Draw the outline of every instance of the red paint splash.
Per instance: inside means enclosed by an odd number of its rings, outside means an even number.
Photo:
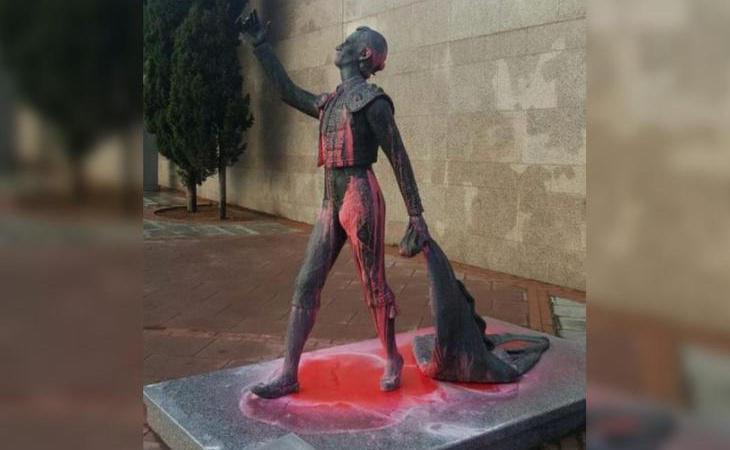
[[[385,63],[387,56],[387,52],[379,52],[371,48],[372,55],[371,56],[372,72],[373,74],[384,69],[385,67]]]
[[[344,403],[375,410],[383,414],[390,415],[412,399],[427,396],[437,390],[438,386],[434,381],[423,375],[414,364],[405,366],[402,375],[402,388],[391,392],[382,392],[379,388],[379,380],[384,370],[384,361],[374,355],[352,353],[329,355],[307,361],[300,369],[300,392],[291,396],[293,401],[333,405]]]
[[[252,418],[281,426],[292,431],[323,432],[335,432],[381,428],[400,422],[413,407],[434,402],[444,402],[445,393],[438,383],[420,372],[412,355],[409,345],[403,345],[399,350],[404,357],[401,388],[395,391],[383,392],[379,390],[379,382],[386,362],[379,351],[314,355],[303,360],[299,371],[300,393],[274,400],[262,400],[248,393],[242,398],[240,406],[243,413]]]
[[[413,333],[398,336],[400,344],[399,351],[404,358],[401,389],[390,392],[383,392],[378,388],[385,364],[384,351],[377,340],[366,341],[350,347],[352,351],[337,353],[329,351],[316,352],[304,355],[299,371],[300,393],[273,400],[264,400],[246,391],[240,401],[240,409],[245,416],[295,432],[326,433],[375,429],[391,426],[403,420],[412,409],[429,405],[441,405],[456,404],[466,391],[477,392],[499,398],[517,393],[517,384],[444,383],[434,380],[423,374],[418,368],[411,349]]]
[[[372,171],[367,169],[367,178],[352,177],[348,185],[339,214],[340,223],[347,234],[353,254],[353,258],[358,272],[366,301],[369,306],[387,306],[386,319],[395,317],[397,313],[394,295],[386,283],[384,260],[384,241],[385,203],[378,183]],[[360,234],[364,224],[368,224],[364,228],[370,234],[362,241]],[[378,328],[379,332],[383,329]]]

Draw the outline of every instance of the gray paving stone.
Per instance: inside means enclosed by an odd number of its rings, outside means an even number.
[[[556,333],[561,337],[572,340],[585,342],[586,338],[586,305],[578,302],[558,297],[551,297],[550,301],[553,317],[557,327]]]
[[[143,205],[145,209],[155,209],[176,206],[181,206],[185,205],[185,199],[179,192],[161,191],[155,192],[145,192],[143,198]]]
[[[554,296],[551,297],[551,302],[555,305],[567,306],[578,307],[582,305],[583,305],[584,308],[584,305],[576,301]]]
[[[260,222],[256,221],[243,224],[224,224],[220,225],[208,224],[194,224],[171,222],[149,219],[145,219],[143,223],[143,235],[145,239],[184,238],[195,238],[225,236],[252,236],[285,233],[296,231],[295,229],[276,222]]]
[[[561,316],[568,317],[579,318],[586,319],[586,311],[584,306],[560,305],[553,304],[552,306],[554,314]]]
[[[556,316],[558,325],[558,327],[562,330],[582,331],[585,332],[586,327],[586,323],[585,319],[578,319],[567,317],[560,316]]]
[[[559,329],[557,332],[560,337],[571,340],[586,342],[586,331],[579,331],[564,329]]]

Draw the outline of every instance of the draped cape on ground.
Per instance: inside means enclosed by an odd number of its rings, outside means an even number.
[[[411,223],[400,245],[402,255],[413,256],[422,250],[425,256],[430,283],[430,296],[435,335],[418,336],[414,339],[413,350],[420,369],[431,378],[447,381],[497,383],[513,382],[533,367],[549,346],[548,338],[540,336],[509,334],[486,334],[486,321],[476,313],[474,299],[461,281],[457,279],[445,254],[433,239],[422,241]]]

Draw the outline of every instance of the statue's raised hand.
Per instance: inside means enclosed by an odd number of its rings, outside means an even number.
[[[252,45],[257,46],[261,44],[266,40],[266,36],[271,22],[267,22],[266,25],[262,25],[258,17],[256,9],[254,9],[241,24],[240,29],[244,39],[251,43]]]

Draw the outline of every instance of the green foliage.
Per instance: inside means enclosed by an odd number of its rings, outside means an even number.
[[[175,160],[171,151],[172,145],[171,137],[172,133],[167,117],[170,89],[170,82],[175,32],[187,15],[193,0],[145,0],[144,8],[143,108],[144,119],[147,130],[151,133],[156,135],[158,150],[162,155],[176,163],[182,169],[185,164]]]
[[[56,127],[65,141],[65,149],[72,161],[78,161],[91,149],[94,141],[104,134],[127,127],[138,118],[141,95],[141,82],[138,71],[141,45],[141,18],[138,4],[125,0],[70,0],[66,1],[48,0],[1,0],[0,5],[0,55],[21,97],[48,121]]]
[[[237,52],[239,44],[237,19],[246,4],[245,0],[196,0],[172,34],[173,22],[180,17],[179,5],[171,6],[169,0],[148,0],[147,10],[158,8],[155,12],[165,12],[166,24],[150,21],[149,33],[145,33],[145,42],[160,53],[151,53],[145,64],[145,83],[151,98],[145,98],[145,111],[148,129],[157,135],[161,153],[172,160],[180,169],[186,183],[200,183],[219,168],[234,164],[246,147],[242,142],[243,135],[253,122],[249,110],[249,96],[242,97],[242,80]],[[169,73],[169,80],[163,81],[151,78],[162,77],[165,72]],[[160,44],[159,39],[167,39],[165,46]],[[164,53],[172,49],[172,54]],[[168,45],[172,38],[172,47]]]

